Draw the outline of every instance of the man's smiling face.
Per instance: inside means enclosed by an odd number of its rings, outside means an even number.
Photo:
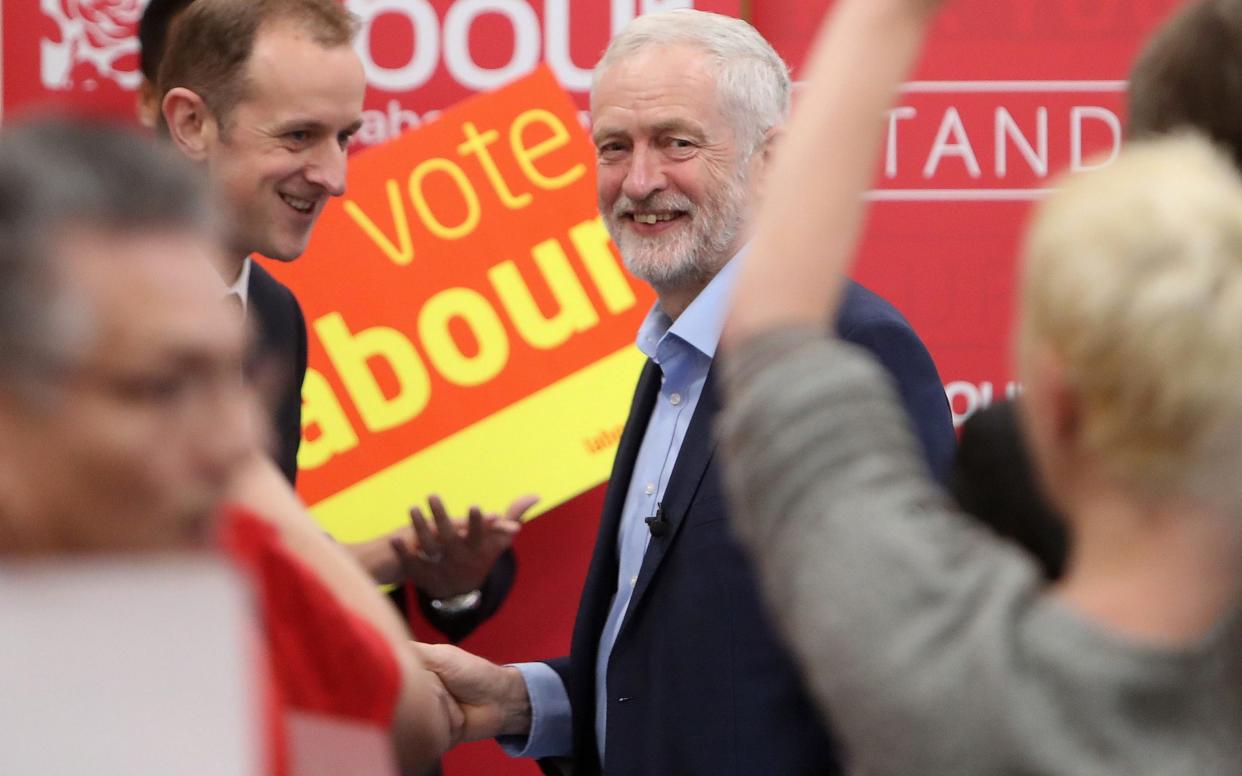
[[[740,152],[733,124],[722,113],[715,75],[707,54],[689,46],[666,46],[642,50],[610,66],[600,75],[592,95],[593,137],[597,151],[598,199],[600,212],[630,271],[658,289],[705,282],[735,254],[744,241],[750,207],[746,181],[747,161]]]
[[[359,126],[366,81],[361,63],[350,45],[323,47],[294,23],[276,23],[260,28],[245,73],[244,97],[226,115],[207,157],[211,176],[224,198],[227,211],[233,219],[228,247],[238,255],[257,253],[283,261],[294,260],[305,250],[311,230],[329,197],[345,193],[346,145]]]

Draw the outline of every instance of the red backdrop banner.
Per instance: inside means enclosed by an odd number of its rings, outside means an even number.
[[[916,74],[889,117],[890,138],[877,177],[857,278],[894,302],[914,323],[935,356],[957,419],[1015,390],[1008,345],[1018,237],[1031,207],[1064,169],[1105,163],[1121,142],[1126,74],[1142,41],[1181,1],[1165,0],[954,0],[941,18]],[[501,316],[512,357],[476,395],[430,366],[427,406],[390,430],[372,431],[320,339],[315,362],[323,366],[317,386],[330,390],[360,445],[325,456],[321,425],[308,426],[308,446],[322,458],[303,472],[304,496],[321,505],[367,469],[354,467],[363,447],[376,444],[389,464],[450,437],[525,395],[533,395],[627,342],[647,300],[640,285],[629,283],[637,303],[611,316],[567,230],[591,218],[590,174],[559,192],[537,192],[520,168],[506,134],[522,110],[513,109],[474,118],[477,132],[496,131],[492,152],[512,195],[547,193],[574,218],[528,230],[521,212],[494,209],[502,197],[475,150],[461,155],[451,143],[466,144],[461,113],[427,127],[428,149],[401,149],[397,206],[391,204],[382,167],[359,155],[350,178],[351,196],[400,258],[405,252],[393,219],[398,207],[408,218],[413,259],[405,267],[389,261],[391,297],[350,295],[353,264],[386,255],[375,239],[357,244],[361,230],[340,203],[321,226],[313,249],[288,275],[319,319],[335,311],[350,336],[381,323],[406,334],[421,361],[430,364],[416,317],[434,295],[454,286],[474,289],[497,311],[501,302],[487,272],[508,260],[547,314],[555,301],[539,280],[532,247],[551,237],[562,247],[601,324],[575,342],[540,351]],[[544,65],[570,96],[544,105],[564,124],[586,108],[590,68],[611,35],[637,14],[681,6],[747,16],[797,71],[828,0],[347,0],[364,24],[358,47],[370,83],[358,149],[388,141],[476,92],[498,88]],[[133,25],[143,4],[140,0],[3,0],[3,115],[51,102],[120,115],[131,114],[137,64]],[[501,661],[553,656],[566,648],[602,498],[602,485],[575,495],[567,488],[552,500],[559,505],[528,525],[518,539],[518,580],[502,611],[467,640],[465,647]],[[454,243],[465,280],[449,279],[454,251],[438,252],[408,193],[412,170],[435,155],[455,162],[479,194],[481,213],[499,219]],[[490,742],[463,747],[446,758],[447,774],[534,774],[532,764],[506,760]],[[463,224],[470,211],[446,166],[424,174],[427,207],[448,227]],[[578,138],[542,160],[549,176],[589,159]],[[615,430],[604,425],[594,433],[578,425],[570,435],[585,449],[615,445]],[[397,396],[396,378],[379,366],[372,374],[387,397]],[[479,450],[474,480],[487,481],[492,451]],[[546,123],[521,142],[530,147],[557,134]],[[469,357],[470,333],[445,324]],[[410,483],[411,493],[439,487],[431,480]],[[501,236],[475,243],[492,224]]]

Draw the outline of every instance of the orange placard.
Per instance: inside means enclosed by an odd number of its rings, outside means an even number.
[[[523,492],[538,492],[547,510],[605,480],[641,361],[633,344],[634,332],[653,300],[652,291],[626,274],[595,208],[593,152],[572,103],[545,68],[500,91],[467,100],[416,131],[352,157],[346,196],[333,201],[323,214],[307,253],[293,265],[274,269],[301,300],[308,324],[310,368],[305,381],[299,491],[325,526],[343,540],[367,539],[403,522],[408,505],[432,490],[443,494],[453,510],[474,502],[496,510]]]

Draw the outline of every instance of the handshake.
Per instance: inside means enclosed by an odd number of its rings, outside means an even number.
[[[450,722],[451,745],[506,735],[528,735],[531,725],[531,705],[524,679],[517,668],[498,665],[451,645],[411,642],[411,647],[425,669],[435,674],[444,690],[439,700]]]

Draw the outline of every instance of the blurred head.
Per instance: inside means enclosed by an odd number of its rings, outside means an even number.
[[[1233,510],[1241,506],[1236,473],[1242,469],[1242,353],[1237,340],[1242,327],[1242,185],[1228,160],[1195,137],[1179,136],[1131,144],[1109,168],[1071,179],[1039,209],[1026,246],[1018,365],[1024,382],[1023,413],[1034,457],[1051,495],[1065,507],[1084,472],[1098,473],[1144,502],[1191,500]]]
[[[1128,135],[1138,139],[1182,129],[1193,129],[1205,135],[1231,156],[1235,165],[1242,169],[1242,44],[1242,0],[1195,0],[1180,10],[1152,36],[1141,53],[1131,73],[1128,94]]]
[[[335,0],[198,0],[178,16],[171,29],[158,76],[163,126],[176,147],[188,158],[205,165],[231,219],[227,244],[236,257],[257,253],[282,261],[293,260],[304,251],[312,228],[329,197],[345,193],[346,147],[360,125],[365,83],[363,67],[351,44],[358,22]]]
[[[0,133],[0,553],[23,553],[181,548],[202,542],[232,469],[251,448],[241,378],[242,326],[220,301],[221,283],[212,268],[217,235],[199,183],[180,160],[116,129],[44,121]]]
[[[169,28],[175,19],[193,0],[148,0],[138,26],[139,62],[142,81],[138,91],[136,109],[140,123],[149,128],[154,128],[159,122],[162,95],[156,84]]]
[[[593,136],[597,151],[599,208],[629,270],[659,290],[706,283],[748,240],[757,177],[766,163],[771,139],[788,112],[791,85],[786,66],[767,42],[746,21],[688,9],[639,16],[613,40],[595,69],[591,97]]]

